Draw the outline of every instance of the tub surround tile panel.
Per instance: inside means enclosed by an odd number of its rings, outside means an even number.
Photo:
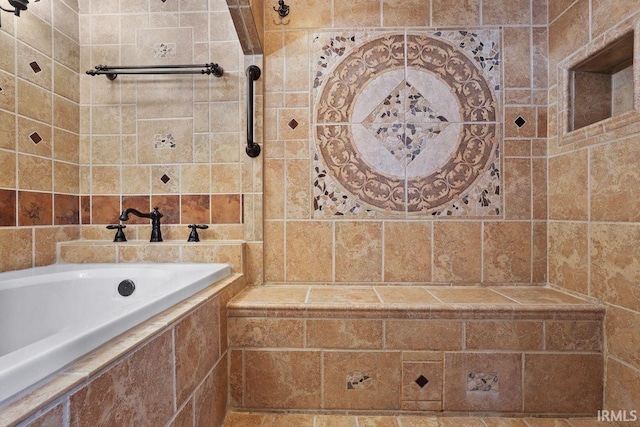
[[[174,340],[178,326],[184,331],[184,326],[192,321],[192,316],[202,317],[202,310],[212,307],[218,307],[247,286],[244,277],[236,274],[222,280],[186,300],[126,332],[73,364],[63,373],[54,377],[22,398],[4,407],[0,412],[0,423],[11,426],[19,425],[42,409],[47,414],[56,412],[59,405],[68,408],[69,425],[103,425],[128,424],[143,425],[151,422],[155,425],[192,425],[194,413],[197,425],[219,425],[224,417],[227,399],[227,353],[215,353],[211,369],[202,372],[202,377],[196,380],[185,400],[185,405],[175,404],[176,388],[174,372],[176,360],[177,344]],[[223,339],[227,335],[220,329],[226,327],[217,321],[213,329],[207,329],[206,334],[214,339]],[[200,356],[211,357],[207,351]],[[196,356],[194,350],[189,355]]]

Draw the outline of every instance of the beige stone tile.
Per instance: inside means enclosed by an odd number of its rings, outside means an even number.
[[[513,304],[513,301],[489,289],[477,288],[457,288],[441,289],[429,288],[429,292],[436,296],[440,300],[445,303],[462,304],[471,304],[475,303],[490,304]]]
[[[380,1],[376,0],[354,0],[356,1],[334,3],[334,25],[338,27],[374,27],[380,25]]]
[[[567,56],[575,51],[589,41],[589,26],[583,24],[589,21],[589,1],[585,0],[578,0],[572,4],[570,8],[565,12],[556,20],[551,23],[549,27],[549,43],[550,69],[556,71],[556,65]],[[556,16],[555,12],[560,9],[566,8],[567,2],[560,0],[552,0],[549,5],[550,22]],[[551,79],[550,84],[555,82],[555,72],[550,72]],[[556,6],[559,2],[561,6]]]
[[[568,351],[593,351],[598,352],[602,351],[603,345],[603,330],[602,322],[598,321],[545,321],[545,349],[553,351],[555,350]],[[607,319],[611,320],[611,306],[607,315]],[[608,334],[612,339],[615,335]]]
[[[593,0],[591,7],[591,15],[592,19],[591,30],[591,39],[595,38],[607,30],[639,10],[638,4],[623,0],[610,1],[604,0]]]
[[[532,191],[533,219],[547,220],[547,184],[548,186],[547,177],[547,159],[535,158],[532,161]]]
[[[525,421],[521,419],[507,418],[491,418],[483,417],[482,419],[484,423],[485,423],[487,427],[528,427]]]
[[[17,136],[17,150],[22,153],[32,154],[50,158],[52,154],[53,139],[52,138],[52,129],[51,125],[46,124],[22,117],[18,117]],[[6,148],[13,149],[15,140],[14,138],[9,145],[8,141],[2,143]],[[41,141],[36,144],[32,138],[32,134],[34,138],[40,137]],[[15,122],[12,122],[13,128],[9,130],[15,130]],[[9,136],[15,137],[15,134]]]
[[[309,124],[308,120],[309,112],[307,108],[284,108],[278,110],[278,134],[280,140],[298,140],[303,139],[309,135]]]
[[[333,286],[322,287],[312,287],[309,294],[307,302],[310,304],[321,304],[326,303],[333,304],[337,303],[374,304],[382,304],[374,291],[372,287],[356,287],[352,288]]]
[[[419,0],[383,0],[383,27],[396,26],[430,26],[430,3]]]
[[[18,154],[18,184],[20,189],[50,191],[52,190],[53,173],[51,160],[29,155]]]
[[[119,247],[118,256],[118,262],[176,262],[176,260],[180,259],[180,247],[177,245],[162,244],[164,245],[148,245],[127,245]]]
[[[442,362],[403,362],[402,377],[402,401],[425,401],[440,402],[442,399],[443,375],[443,369]],[[428,382],[422,386],[416,382],[422,375]]]
[[[216,300],[211,300],[205,304],[175,326],[176,392],[177,404],[181,405],[188,397],[217,361],[219,354],[219,328],[219,307]]]
[[[629,384],[637,384],[640,379],[640,371],[622,363],[613,358],[609,357],[607,361],[605,397],[604,409],[617,410],[621,408],[635,408],[640,400],[640,390],[636,387],[630,387]]]
[[[286,225],[285,253],[286,281],[330,281],[332,274],[332,226],[328,222],[288,221]]]
[[[245,407],[272,408],[283,408],[290,409],[301,408],[320,407],[321,397],[321,380],[320,373],[321,351],[245,351]]]
[[[228,412],[225,418],[224,422],[223,427],[261,427],[265,415],[260,413],[229,412]]]
[[[505,109],[505,137],[510,138],[532,138],[536,137],[537,124],[536,111],[535,107],[523,106],[516,106],[512,107],[508,106]],[[520,117],[526,120],[522,126],[516,125],[516,121]]]
[[[531,30],[526,27],[506,27],[504,30],[504,56],[505,60],[504,65],[504,82],[505,88],[526,88],[531,87]],[[501,6],[503,11],[505,3],[520,10],[524,9],[516,5],[523,0],[514,1],[504,0],[494,0],[488,5],[483,1],[483,10],[487,8],[494,9]],[[500,13],[494,13],[488,18],[495,17],[499,17]],[[525,13],[528,15],[528,6]],[[487,16],[483,14],[483,19]]]
[[[113,244],[109,245],[92,245],[83,244],[65,245],[60,246],[59,255],[59,261],[71,263],[116,263],[116,248]]]
[[[306,347],[310,348],[335,349],[383,349],[383,320],[335,319],[309,319],[306,323]]]
[[[432,9],[432,26],[451,26],[478,25],[480,22],[480,4],[479,0],[433,0],[431,5]]]
[[[389,416],[357,416],[358,427],[399,427],[395,417]]]
[[[35,266],[42,266],[56,263],[57,253],[57,243],[60,242],[75,240],[80,238],[79,227],[40,227],[35,229],[35,238],[34,242],[35,252]]]
[[[640,175],[637,170],[635,161],[640,155],[640,150],[631,138],[619,142],[596,147],[591,150],[590,181],[591,219],[598,221],[627,221],[636,222],[640,220]]]
[[[532,178],[531,159],[507,158],[504,161],[504,190],[505,194],[504,211],[507,219],[530,219],[532,216]]]
[[[605,325],[606,329],[606,341],[608,354],[637,367],[640,366],[640,313],[608,305]]]
[[[505,353],[446,353],[445,358],[445,375],[444,410],[480,411],[485,410],[519,412],[522,408],[522,355]],[[476,382],[483,379],[487,377],[491,379],[493,383],[491,388],[486,390],[475,390]]]
[[[527,418],[526,421],[530,427],[572,427],[567,420],[559,419],[553,419],[531,418]]]
[[[640,312],[640,301],[637,297],[637,284],[640,279],[640,269],[638,253],[638,242],[640,238],[640,227],[621,224],[592,224],[590,245],[591,295],[608,302],[635,310]]]
[[[422,287],[404,286],[389,286],[387,287],[376,287],[375,290],[382,299],[383,303],[388,304],[437,304],[441,302]]]
[[[482,21],[483,25],[500,25],[529,24],[531,21],[529,1],[525,0],[482,0]]]
[[[109,194],[116,195],[120,193],[121,178],[120,173],[120,168],[117,166],[93,166],[91,169],[91,186],[92,194],[98,194],[107,195]]]
[[[14,152],[10,151],[0,151],[0,162],[3,166],[3,173],[0,177],[0,186],[7,188],[16,188],[16,156]]]
[[[309,218],[310,214],[311,204],[310,195],[312,194],[309,190],[310,185],[309,180],[309,159],[293,159],[285,161],[286,172],[285,189],[286,218],[291,219],[304,219]]]
[[[63,425],[63,405],[58,403],[54,408],[47,411],[47,412],[36,419],[34,421],[27,424],[30,427],[52,427],[56,426]]]
[[[469,350],[544,350],[543,327],[543,322],[515,321],[507,321],[469,321],[466,323],[465,336],[465,348]]]
[[[264,277],[267,282],[278,281],[284,281],[284,263],[284,222],[266,221],[264,225]]]
[[[239,408],[243,406],[244,381],[243,358],[244,351],[240,350],[228,349],[229,367],[229,394],[228,401],[230,408]],[[258,425],[259,427],[262,420],[260,417]],[[229,414],[227,414],[227,419],[229,419]],[[240,426],[244,426],[244,424],[240,424]]]
[[[439,425],[441,427],[456,427],[460,426],[471,427],[484,427],[481,418],[463,417],[443,417],[438,419]]]
[[[495,223],[484,224],[484,282],[523,282],[528,283],[531,279],[531,227],[529,222],[509,222]]]
[[[463,336],[463,325],[461,321],[437,320],[387,320],[385,327],[385,347],[391,349],[414,350],[425,350],[429,351],[438,350],[458,350],[462,348]]]
[[[263,427],[314,427],[314,416],[306,414],[279,414],[275,415],[268,415],[265,419],[263,423]]]
[[[338,352],[328,351],[323,353],[324,373],[324,406],[328,409],[399,409],[400,405],[399,392],[400,386],[401,356],[400,352]]]
[[[222,358],[212,371],[206,377],[201,385],[195,391],[194,425],[203,426],[217,426],[221,425],[226,413],[228,381],[226,358]]]
[[[462,222],[444,221],[434,223],[434,262],[433,281],[479,282],[481,278],[481,258],[482,254],[481,245],[481,222]]]
[[[165,332],[128,357],[121,363],[109,369],[71,395],[69,399],[70,419],[69,425],[75,427],[100,424],[113,425],[122,423],[134,425],[141,425],[145,424],[160,425],[170,419],[174,408],[173,369],[171,365],[172,337],[170,332]]]
[[[402,427],[439,427],[438,418],[433,417],[417,416],[401,416],[397,418],[402,423]]]
[[[548,223],[549,283],[584,294],[588,294],[588,229],[586,223],[552,222]]]
[[[285,210],[285,197],[286,193],[284,185],[285,179],[285,162],[280,159],[266,159],[265,162],[264,188],[265,196],[265,216],[270,219],[281,219],[285,218],[284,214]]]
[[[513,287],[505,287],[503,288],[494,288],[495,291],[522,304],[588,304],[588,302],[583,300],[553,289],[538,287],[517,288]]]
[[[339,282],[377,282],[382,281],[382,222],[366,222],[346,221],[335,223],[335,252],[335,280]]]
[[[602,397],[603,359],[601,355],[589,354],[526,354],[524,366],[524,391],[525,395],[524,408],[525,412],[546,413],[594,413],[601,407]]]
[[[40,87],[23,80],[19,79],[17,83],[18,113],[27,117],[44,122],[48,124],[52,124],[52,108],[53,100],[51,92]],[[33,102],[33,100],[38,100],[38,102]]]
[[[234,306],[240,306],[244,304],[280,304],[284,303],[289,304],[304,304],[308,290],[306,286],[259,286],[257,287],[249,287],[235,297],[230,303]]]
[[[16,145],[16,128],[15,115],[12,113],[0,110],[0,148],[15,149]],[[1,82],[2,73],[0,73],[0,80]]]
[[[431,280],[431,237],[431,225],[427,223],[407,222],[384,222],[384,282],[425,282]]]
[[[229,344],[233,347],[303,347],[304,341],[304,320],[298,319],[253,318],[232,318],[228,318],[228,334]]]
[[[544,283],[548,281],[547,274],[548,251],[547,228],[547,221],[543,222],[533,222],[533,229],[534,236],[533,247],[533,268],[532,275],[533,283]]]
[[[336,415],[315,415],[315,427],[356,427],[356,416]]]

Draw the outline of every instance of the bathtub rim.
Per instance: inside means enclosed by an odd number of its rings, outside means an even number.
[[[95,378],[125,357],[133,353],[177,324],[190,314],[219,295],[225,303],[247,285],[245,276],[241,273],[236,273],[232,271],[230,275],[206,287],[193,295],[109,340],[90,352],[82,356],[63,368],[6,401],[0,407],[0,425],[14,426],[34,416],[40,416],[80,388]],[[226,340],[223,344],[226,352]]]

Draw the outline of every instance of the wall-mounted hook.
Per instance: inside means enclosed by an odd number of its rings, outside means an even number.
[[[284,0],[279,0],[279,6],[277,9],[274,5],[273,9],[278,13],[280,19],[280,23],[276,22],[275,20],[273,21],[275,25],[287,25],[290,21],[291,20],[284,21],[284,18],[287,17],[290,11],[290,7],[289,6],[285,4]]]

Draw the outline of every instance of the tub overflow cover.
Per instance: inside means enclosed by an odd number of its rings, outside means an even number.
[[[126,280],[121,281],[118,286],[118,293],[122,296],[127,297],[131,295],[135,290],[135,284],[132,280],[128,279],[124,279]]]

